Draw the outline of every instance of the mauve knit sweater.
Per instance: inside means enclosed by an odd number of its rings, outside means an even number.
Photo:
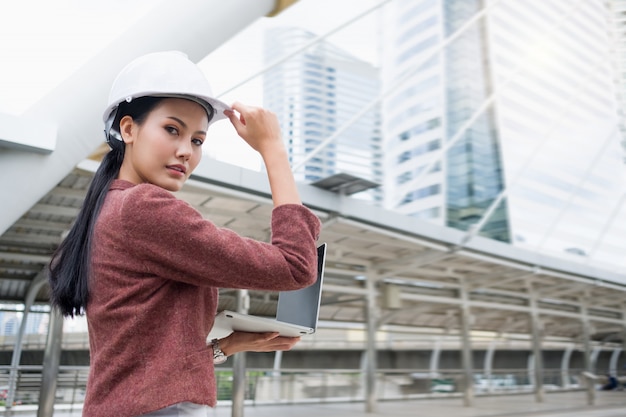
[[[86,309],[90,346],[90,369],[83,415],[91,417],[114,417],[137,416],[184,401],[214,406],[216,402],[216,389],[211,347],[206,345],[206,338],[213,324],[217,306],[218,287],[265,290],[291,290],[311,285],[316,279],[317,268],[315,243],[320,229],[319,219],[302,205],[290,204],[273,209],[271,223],[271,243],[264,243],[242,237],[229,230],[216,227],[193,208],[162,188],[148,184],[135,185],[121,180],[115,180],[106,198],[95,228],[90,283],[90,299]]]

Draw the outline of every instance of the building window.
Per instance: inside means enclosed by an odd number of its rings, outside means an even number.
[[[441,188],[440,184],[434,184],[429,186],[421,188],[417,190],[407,193],[403,199],[402,204],[406,204],[416,200],[440,194],[441,192]]]

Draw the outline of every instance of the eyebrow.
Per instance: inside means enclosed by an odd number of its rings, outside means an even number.
[[[182,120],[179,118],[175,116],[166,116],[169,118],[176,121],[177,122],[184,128],[187,129],[188,127],[186,123]],[[201,130],[199,130],[194,133],[196,134],[202,134],[206,135],[207,133],[208,132]]]

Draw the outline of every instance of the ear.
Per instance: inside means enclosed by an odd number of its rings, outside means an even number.
[[[135,131],[134,127],[135,125],[133,120],[131,116],[127,115],[121,119],[119,124],[120,128],[120,133],[125,144],[126,143],[133,143]]]

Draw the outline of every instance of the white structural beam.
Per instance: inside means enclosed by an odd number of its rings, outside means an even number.
[[[57,126],[57,141],[53,151],[49,154],[34,153],[16,149],[0,149],[0,194],[6,196],[20,196],[8,204],[0,204],[0,235],[4,232],[43,196],[59,183],[74,167],[96,149],[104,141],[101,114],[106,105],[109,89],[115,76],[124,65],[139,55],[155,51],[168,50],[180,50],[186,53],[193,61],[197,62],[256,19],[270,13],[275,7],[275,0],[233,0],[226,2],[218,0],[180,0],[176,2],[162,1],[117,39],[110,44],[24,114],[29,120],[44,120]]]
[[[54,150],[56,143],[56,127],[53,123],[21,116],[17,116],[0,112],[0,149],[4,148],[17,149],[17,150],[47,154]]]

